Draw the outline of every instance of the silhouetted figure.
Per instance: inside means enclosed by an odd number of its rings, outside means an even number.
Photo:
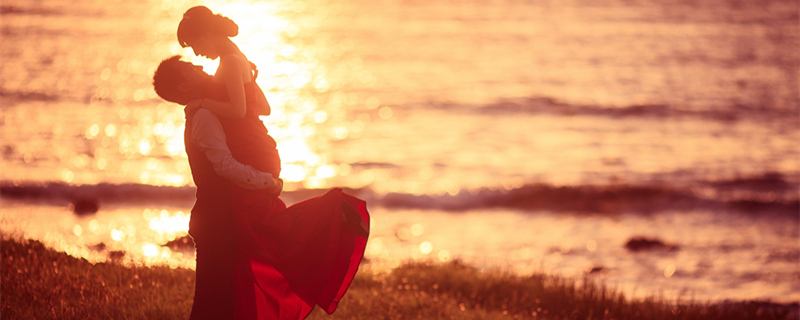
[[[280,184],[275,182],[271,174],[260,172],[235,160],[225,141],[225,134],[216,116],[208,110],[202,109],[188,113],[184,136],[186,149],[194,181],[197,188],[195,204],[192,209],[189,230],[196,249],[196,283],[194,301],[190,319],[233,319],[235,312],[235,273],[236,259],[240,255],[236,241],[230,190],[233,184],[250,184],[251,188],[270,188],[275,193]],[[178,61],[180,57],[176,56],[162,62],[154,76],[154,86],[157,93],[166,100],[182,104],[199,97],[205,83],[211,81],[211,77],[187,63]],[[186,68],[180,68],[182,63]]]
[[[354,276],[363,255],[369,228],[369,218],[364,201],[343,193],[340,189],[334,189],[319,197],[309,199],[287,208],[276,194],[261,190],[252,190],[228,183],[230,215],[235,233],[236,262],[235,267],[235,314],[237,319],[294,319],[306,317],[316,303],[332,314]],[[173,57],[162,62],[153,81],[157,92],[165,99],[180,103],[188,103],[186,132],[198,127],[196,120],[200,117],[215,117],[209,109],[220,108],[236,108],[233,96],[243,92],[245,111],[242,117],[225,111],[212,126],[223,127],[222,134],[235,161],[276,178],[280,172],[280,160],[273,140],[257,115],[270,113],[262,92],[255,84],[250,64],[226,64],[238,67],[248,66],[247,72],[251,79],[242,84],[244,91],[231,90],[230,75],[220,76],[221,70],[212,78],[192,65]],[[201,196],[197,177],[210,176],[209,167],[192,158],[203,158],[190,143],[191,136],[187,133],[187,150],[198,189],[198,204]],[[193,319],[206,318],[202,304],[207,302],[196,297],[192,315]],[[200,51],[211,57],[220,56],[214,51],[206,47]],[[196,223],[190,225],[190,232],[194,238],[204,236],[193,232],[191,228],[203,229]],[[221,42],[223,47],[233,44],[226,36]],[[201,260],[198,252],[198,284]],[[241,53],[233,53],[229,58],[242,57]],[[199,286],[195,295],[203,295]],[[233,80],[233,86],[240,85],[238,80]],[[274,179],[274,185],[280,184],[280,179]],[[206,104],[214,107],[206,110]]]

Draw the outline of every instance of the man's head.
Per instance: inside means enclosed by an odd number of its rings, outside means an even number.
[[[202,98],[202,93],[207,82],[211,80],[211,76],[202,71],[202,67],[180,60],[181,56],[177,55],[162,61],[156,70],[153,79],[154,88],[157,94],[165,100],[184,105],[194,99]]]

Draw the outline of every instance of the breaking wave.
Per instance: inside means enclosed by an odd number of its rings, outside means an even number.
[[[491,104],[470,106],[466,105],[447,103],[430,103],[419,107],[448,110],[466,110],[488,114],[513,114],[517,113],[536,114],[552,114],[564,116],[581,115],[597,116],[617,118],[636,117],[675,118],[693,117],[718,121],[733,121],[755,117],[767,119],[790,119],[799,120],[795,109],[784,109],[768,106],[738,104],[734,103],[724,108],[689,109],[671,105],[661,104],[642,104],[622,106],[583,105],[566,103],[550,97],[527,97],[529,98],[504,99]]]
[[[559,186],[544,184],[530,184],[509,190],[486,188],[478,190],[463,190],[456,194],[433,195],[429,194],[390,193],[380,194],[369,188],[349,189],[344,191],[365,199],[372,205],[390,208],[407,208],[455,211],[498,208],[515,209],[527,211],[545,211],[579,213],[650,213],[668,210],[688,210],[692,209],[731,210],[741,212],[768,212],[797,214],[800,210],[798,186],[780,175],[772,173],[761,176],[724,181],[715,181],[694,183],[691,187],[679,187],[663,183],[656,183],[649,185],[593,185]],[[18,184],[0,181],[0,193],[3,197],[53,201],[94,201],[99,203],[120,202],[137,202],[144,203],[167,202],[190,205],[194,200],[195,188],[190,186],[176,187],[130,184],[73,185],[61,183]],[[282,198],[290,203],[321,194],[325,190],[311,189],[303,189],[283,192]]]

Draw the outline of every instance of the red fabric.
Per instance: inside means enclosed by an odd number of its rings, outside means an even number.
[[[288,207],[278,197],[270,197],[265,191],[251,190],[230,186],[230,192],[234,223],[236,227],[238,246],[245,254],[238,259],[236,277],[237,286],[236,319],[301,319],[306,317],[314,305],[318,305],[328,313],[333,313],[354,277],[364,253],[367,239],[356,235],[354,225],[345,222],[343,208],[345,203],[355,208],[364,220],[370,223],[365,201],[344,193],[340,188],[333,189],[320,196],[308,199]],[[247,112],[244,119],[220,119],[227,136],[227,141],[233,155],[239,162],[278,176],[280,172],[280,160],[273,140],[260,120],[256,108],[255,87],[252,82],[244,86],[247,97]],[[228,93],[221,84],[208,89],[212,98],[225,101]]]

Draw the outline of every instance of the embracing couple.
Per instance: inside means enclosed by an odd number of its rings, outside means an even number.
[[[363,255],[369,233],[369,215],[364,201],[334,188],[321,196],[305,200],[288,207],[278,198],[284,184],[280,178],[281,164],[276,144],[258,115],[270,115],[270,104],[256,83],[257,69],[229,38],[238,35],[238,27],[233,21],[201,5],[187,10],[177,30],[178,40],[183,47],[191,47],[196,55],[221,60],[214,76],[206,74],[201,67],[182,61],[178,55],[162,61],[155,73],[153,83],[158,95],[168,101],[186,105],[185,146],[197,191],[195,204],[191,212],[189,232],[195,243],[197,268],[195,293],[190,319],[304,319],[317,304],[329,314],[333,312],[355,275]]]

